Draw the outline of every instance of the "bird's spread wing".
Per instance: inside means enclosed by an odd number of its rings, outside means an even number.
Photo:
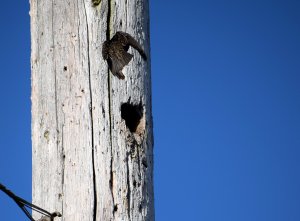
[[[144,60],[147,60],[147,57],[142,47],[130,34],[123,32],[120,31],[116,33],[116,36],[118,36],[118,39],[122,41],[122,43],[124,43],[126,45],[132,46],[134,48],[138,51]]]

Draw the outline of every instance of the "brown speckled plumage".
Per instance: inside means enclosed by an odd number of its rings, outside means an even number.
[[[111,40],[105,41],[103,44],[102,53],[103,59],[107,60],[109,68],[113,74],[119,78],[120,79],[124,79],[125,77],[122,72],[123,67],[128,64],[131,60],[133,56],[133,55],[128,53],[129,46],[131,46],[137,50],[145,61],[147,59],[146,55],[140,44],[130,35],[124,32],[119,31],[113,36]]]

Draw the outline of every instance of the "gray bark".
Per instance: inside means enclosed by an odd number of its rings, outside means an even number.
[[[66,1],[60,0],[30,0],[31,31],[32,111],[33,203],[51,212],[58,211],[63,216],[54,220],[76,221],[97,220],[154,220],[153,171],[153,147],[151,94],[149,21],[148,0],[117,0],[113,1],[102,0],[100,5],[94,7],[91,0]],[[101,53],[103,42],[117,31],[124,31],[132,35],[143,47],[148,57],[148,61],[143,61],[136,50],[129,50],[135,57],[123,70],[126,80],[120,80],[110,73]],[[135,130],[131,132],[121,114],[121,106],[124,102],[142,109],[143,115]],[[34,214],[35,218],[40,218],[39,214]]]

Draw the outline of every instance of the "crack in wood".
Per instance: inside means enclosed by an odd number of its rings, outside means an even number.
[[[93,188],[94,201],[93,216],[93,221],[96,221],[97,219],[97,188],[96,183],[95,162],[95,158],[94,131],[93,112],[93,104],[92,89],[91,76],[90,57],[90,46],[89,33],[89,29],[87,15],[86,8],[84,0],[82,3],[84,7],[84,10],[86,22],[87,46],[87,57],[88,63],[87,61],[88,67],[89,82],[90,102],[90,108],[89,106],[91,125],[91,132],[92,152],[92,160]]]
[[[111,193],[112,199],[112,204],[114,208],[115,203],[113,187],[113,153],[112,134],[112,110],[111,103],[112,105],[111,87],[111,83],[109,69],[107,66],[107,73],[108,95],[109,115],[109,126],[110,146],[111,155],[110,166],[110,176],[109,185]],[[110,38],[111,21],[110,23],[111,16],[111,1],[109,0],[107,0],[107,22],[106,37],[108,41]],[[116,211],[118,211],[113,208],[113,216],[114,216]]]
[[[58,82],[57,75],[57,69],[55,61],[54,37],[52,37],[53,56],[54,70],[54,87],[55,111],[56,131],[56,147],[58,152],[59,150],[59,128],[58,105],[59,101],[58,100],[58,91],[57,80]],[[63,158],[61,164],[61,168],[62,170],[60,174],[62,179],[61,186],[61,192],[59,196],[57,197],[61,199],[61,212],[63,215],[64,205],[64,200],[63,196],[64,188],[63,190],[65,179],[65,156],[63,142],[63,126],[62,124],[62,128],[61,139],[62,139],[61,146],[61,157]],[[55,34],[53,30],[54,30],[54,1],[51,2],[52,6],[51,19],[52,36],[56,35]]]
[[[130,221],[130,217],[131,203],[131,194],[130,179],[129,163],[129,158],[130,154],[128,152],[127,156],[127,160],[126,158],[127,164],[126,163],[127,169],[127,203],[128,201],[127,210],[129,219]]]

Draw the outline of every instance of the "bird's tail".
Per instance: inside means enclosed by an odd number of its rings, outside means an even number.
[[[120,79],[124,80],[125,78],[124,73],[123,75],[122,71],[119,71],[118,73],[117,71],[115,75]]]

